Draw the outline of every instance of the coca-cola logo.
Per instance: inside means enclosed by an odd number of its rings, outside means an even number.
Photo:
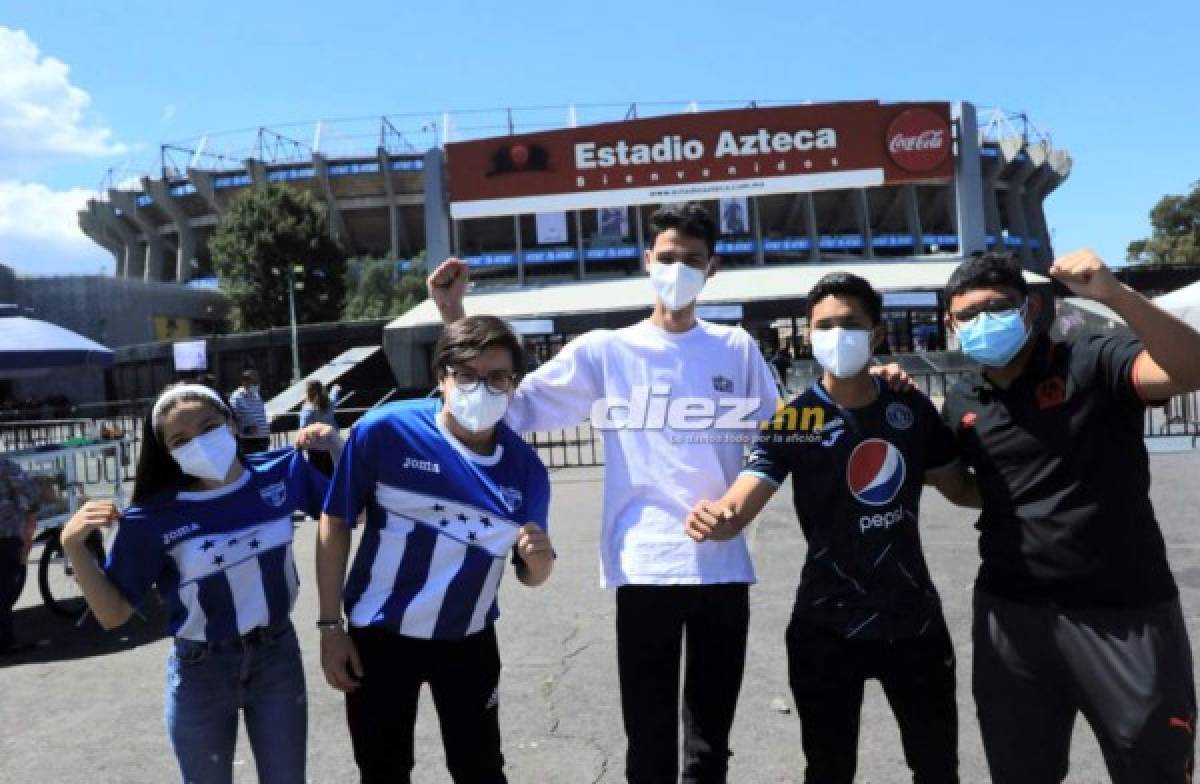
[[[929,171],[936,168],[945,161],[951,150],[949,126],[944,119],[932,111],[922,108],[913,108],[900,113],[890,124],[885,137],[889,155],[896,164],[907,171],[916,173]]]

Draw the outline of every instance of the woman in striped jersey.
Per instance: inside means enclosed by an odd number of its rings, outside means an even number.
[[[231,411],[210,388],[193,383],[169,386],[156,401],[146,424],[131,506],[122,513],[112,501],[89,501],[69,521],[61,538],[92,612],[106,629],[125,623],[153,585],[169,605],[169,628],[175,639],[167,670],[166,723],[184,782],[200,784],[231,783],[239,714],[244,716],[261,783],[299,784],[305,780],[306,694],[301,657],[290,615],[299,582],[292,552],[293,510],[318,515],[328,480],[312,467],[300,449],[340,452],[340,438],[326,425],[313,425],[300,432],[295,447],[238,458]],[[84,544],[90,532],[120,522],[107,564],[102,567],[89,557]]]

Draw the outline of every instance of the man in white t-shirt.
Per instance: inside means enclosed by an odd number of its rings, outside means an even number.
[[[524,378],[514,395],[505,421],[518,433],[566,428],[588,419],[603,433],[606,460],[601,549],[603,583],[616,589],[619,676],[628,749],[625,773],[632,784],[672,784],[679,780],[678,744],[680,659],[685,661],[683,691],[683,783],[725,782],[729,755],[728,739],[742,679],[748,623],[748,586],[756,579],[744,537],[700,545],[685,535],[682,523],[695,502],[721,492],[738,476],[745,448],[760,421],[773,416],[780,393],[754,339],[744,329],[697,321],[694,301],[718,264],[713,251],[718,227],[700,205],[665,205],[649,221],[654,243],[644,256],[656,302],[649,318],[627,328],[594,330],[568,343],[558,355]],[[468,274],[464,262],[450,258],[429,276],[430,292],[447,324],[462,317]]]

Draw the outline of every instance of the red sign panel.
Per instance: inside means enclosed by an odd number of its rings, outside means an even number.
[[[872,101],[824,104],[692,113],[447,144],[446,151],[452,217],[463,218],[672,201],[860,187],[900,182],[945,180],[953,176],[949,103],[882,104]]]
[[[892,161],[908,172],[923,173],[935,170],[951,156],[951,137],[950,126],[946,119],[934,112],[923,108],[912,108],[901,112],[889,125],[886,137],[888,153]]]

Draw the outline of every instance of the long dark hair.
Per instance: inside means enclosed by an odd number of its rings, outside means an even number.
[[[143,504],[168,490],[180,488],[184,481],[184,474],[164,443],[161,434],[154,426],[152,416],[153,406],[143,419],[141,447],[136,468],[132,498],[133,504]],[[165,415],[177,402],[194,401],[207,403],[224,418],[230,419],[230,410],[218,408],[210,398],[202,395],[185,393],[163,411]],[[168,393],[181,384],[172,384],[164,388],[159,398]]]
[[[324,385],[321,381],[314,379],[310,379],[306,384],[305,394],[307,402],[313,404],[316,409],[320,411],[326,411],[332,406]]]

